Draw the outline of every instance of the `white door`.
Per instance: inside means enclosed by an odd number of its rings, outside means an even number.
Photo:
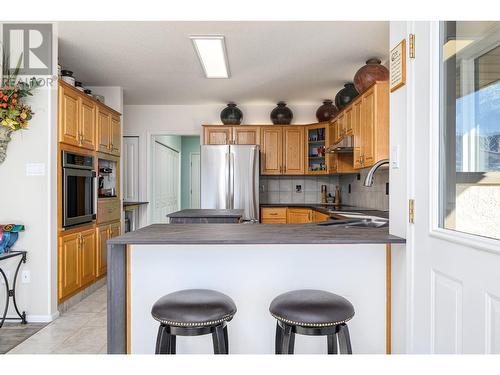
[[[123,196],[124,201],[139,201],[139,137],[125,136],[123,140],[124,147],[122,152],[123,158],[123,185],[124,189]]]
[[[485,236],[499,238],[495,228],[499,228],[497,207],[500,203],[499,164],[492,165],[489,170],[468,168],[460,160],[473,154],[481,158],[483,137],[461,131],[463,122],[477,130],[482,118],[467,111],[467,100],[479,93],[469,89],[475,83],[483,87],[482,79],[499,79],[500,54],[496,55],[496,67],[480,77],[474,75],[474,70],[464,69],[464,59],[481,45],[481,40],[496,32],[496,45],[500,44],[497,25],[477,25],[461,23],[416,22],[409,24],[408,31],[416,35],[416,58],[408,60],[407,84],[408,100],[408,144],[413,146],[408,149],[408,197],[415,200],[414,224],[407,224],[408,317],[408,351],[415,353],[500,353],[500,249],[497,240]],[[500,125],[496,120],[496,126],[491,126],[486,133],[495,135],[491,143],[490,157],[497,156]],[[485,59],[485,66],[473,57],[473,61],[481,72],[495,57]],[[500,88],[497,80],[492,89],[498,98]],[[483,101],[477,101],[474,109],[485,110]],[[440,79],[444,91],[440,95]],[[444,43],[443,56],[439,53]],[[490,45],[482,53],[492,49]],[[479,99],[488,99],[488,94]],[[476,142],[469,141],[472,135]]]
[[[193,209],[200,208],[200,153],[191,153],[190,156],[190,208]]]
[[[180,179],[179,154],[178,152],[156,141],[154,142],[153,163],[154,164],[153,171],[153,223],[168,223],[168,214],[179,210],[179,183]]]

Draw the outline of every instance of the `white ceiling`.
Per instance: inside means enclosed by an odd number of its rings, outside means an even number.
[[[352,81],[354,73],[369,57],[380,57],[384,62],[387,58],[389,46],[389,22],[329,22],[59,22],[59,62],[63,67],[74,71],[77,79],[90,86],[120,86],[124,88],[124,104],[203,104],[233,102],[240,103],[274,103],[280,100],[296,103],[318,103],[325,98],[333,98],[345,81]],[[197,34],[220,34],[225,36],[231,77],[227,79],[206,79],[189,38]]]

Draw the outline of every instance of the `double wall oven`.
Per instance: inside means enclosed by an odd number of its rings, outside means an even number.
[[[94,169],[94,157],[77,154],[70,152],[62,151],[62,188],[63,194],[62,209],[62,221],[63,227],[69,227],[80,224],[88,223],[96,220],[96,207],[97,203],[96,188],[96,173]]]

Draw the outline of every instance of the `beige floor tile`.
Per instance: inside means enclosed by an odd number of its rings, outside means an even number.
[[[84,327],[90,326],[93,327],[102,327],[106,328],[107,326],[107,315],[105,310],[103,313],[96,314],[96,316],[87,322]]]
[[[106,343],[106,330],[101,327],[92,327],[83,327],[62,343],[53,350],[52,353],[65,354],[98,354],[101,349]]]

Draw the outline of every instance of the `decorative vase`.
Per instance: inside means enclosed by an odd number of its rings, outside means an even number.
[[[286,103],[282,101],[281,101],[277,103],[277,107],[275,107],[272,111],[270,115],[271,121],[276,125],[289,125],[291,122],[293,118],[293,114],[290,108],[286,107]]]
[[[359,94],[355,87],[353,83],[346,83],[343,89],[342,89],[336,94],[335,99],[335,103],[338,109],[340,110],[350,103],[353,99],[359,95]]]
[[[1,165],[4,161],[6,157],[7,148],[8,144],[11,140],[10,134],[11,136],[12,131],[11,129],[4,126],[0,125],[0,163]]]
[[[231,102],[227,104],[227,107],[222,110],[220,116],[221,120],[224,125],[240,125],[243,117],[243,115],[242,111],[238,108],[236,104]]]
[[[327,99],[323,101],[323,105],[322,105],[318,108],[316,112],[316,116],[319,122],[329,121],[330,119],[334,118],[338,111],[337,107],[334,105],[332,100],[328,99]]]
[[[367,60],[365,65],[359,69],[356,73],[354,77],[354,83],[356,88],[360,93],[367,89],[368,87],[376,81],[387,81],[389,78],[389,70],[385,66],[381,65],[381,60],[377,58],[372,58]]]

